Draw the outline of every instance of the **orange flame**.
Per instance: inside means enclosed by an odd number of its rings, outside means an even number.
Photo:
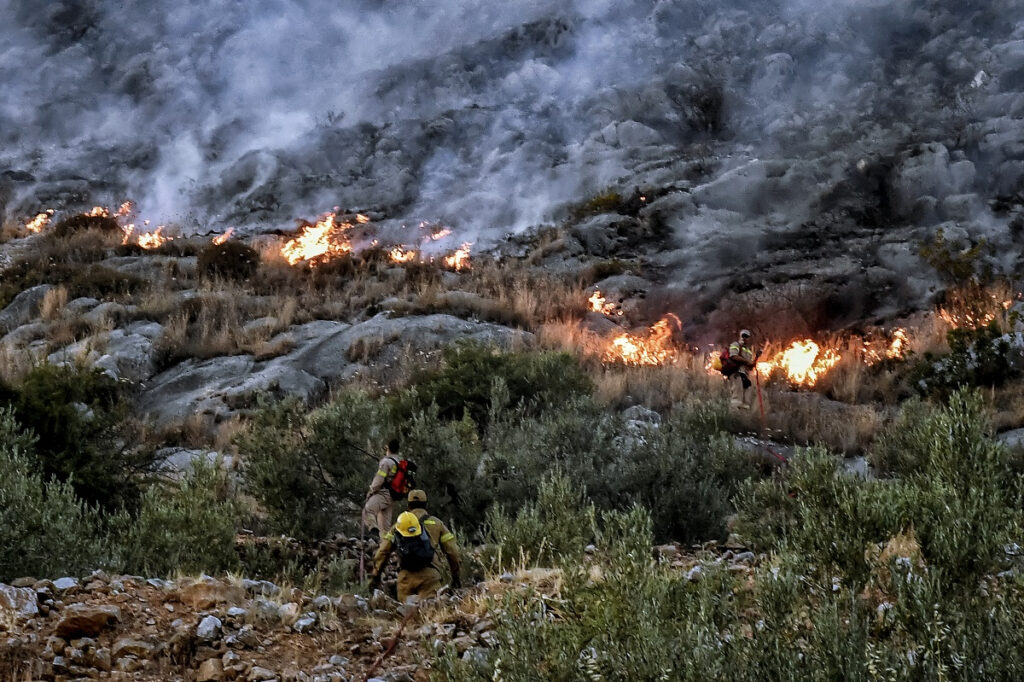
[[[443,228],[433,232],[429,235],[429,239],[434,241],[438,241],[447,237],[451,235],[452,231],[447,228]]]
[[[233,233],[234,229],[233,227],[229,227],[225,233],[221,235],[217,236],[212,239],[212,243],[216,245],[220,245],[226,242],[230,238]]]
[[[622,311],[617,309],[617,304],[607,302],[605,298],[598,289],[594,293],[588,300],[591,311],[608,315],[622,315]]]
[[[363,214],[356,214],[356,219],[357,223],[361,224],[365,224],[370,222],[370,218]]]
[[[38,214],[26,223],[25,228],[31,233],[36,234],[42,231],[49,223],[54,213],[54,209],[47,209],[47,210]]]
[[[814,386],[821,377],[828,373],[841,359],[841,354],[833,349],[823,349],[816,343],[809,339],[793,342],[789,348],[778,353],[770,360],[757,363],[757,371],[764,376],[770,376],[773,371],[777,369],[785,373],[788,380],[792,383],[809,387]]]
[[[295,265],[303,261],[308,261],[312,264],[339,256],[352,251],[352,247],[346,233],[352,225],[347,222],[335,223],[336,213],[329,213],[314,225],[305,225],[300,234],[286,243],[281,250],[282,255],[290,265]]]
[[[447,267],[456,271],[461,271],[470,269],[470,249],[472,245],[469,243],[464,243],[454,253],[448,256],[444,257],[444,263]]]
[[[649,328],[645,339],[627,332],[612,340],[601,360],[606,363],[619,363],[634,366],[655,366],[669,364],[677,358],[677,351],[672,344],[673,325],[677,329],[681,329],[682,323],[676,315],[669,313]]]
[[[83,215],[90,217],[110,217],[110,212],[107,208],[100,206],[95,206],[88,212]]]
[[[119,217],[125,217],[129,215],[134,210],[134,205],[132,201],[128,200],[121,204],[116,214],[118,218]]]
[[[141,234],[137,238],[138,245],[144,249],[148,250],[157,248],[174,238],[161,235],[164,226],[159,226],[154,232]]]
[[[406,250],[401,247],[395,247],[389,251],[389,256],[392,262],[397,263],[406,263],[414,261],[418,256],[418,251],[412,249]]]

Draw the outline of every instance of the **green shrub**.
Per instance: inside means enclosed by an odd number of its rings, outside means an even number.
[[[379,457],[383,455],[383,446],[388,440],[386,404],[358,392],[345,392],[334,403],[309,413],[301,401],[292,399],[263,408],[256,413],[248,429],[237,437],[235,442],[247,459],[243,474],[247,489],[260,503],[266,513],[269,526],[274,532],[290,534],[300,538],[326,538],[342,527],[352,530]]]
[[[524,560],[530,565],[557,564],[566,561],[580,560],[586,546],[594,540],[597,534],[595,508],[579,485],[562,472],[556,471],[543,479],[540,483],[535,501],[528,502],[512,515],[508,514],[500,503],[490,507],[486,514],[486,540],[491,547],[488,562],[493,570],[500,570]]]
[[[20,428],[10,408],[0,408],[0,547],[0,581],[5,582],[24,576],[53,577],[82,574],[105,565],[109,559],[109,546],[101,535],[98,517],[94,510],[77,498],[71,485],[55,481],[47,483],[35,466],[34,439]]]
[[[210,243],[199,254],[197,264],[198,271],[201,276],[208,278],[219,277],[232,280],[246,280],[253,276],[259,266],[260,258],[256,250],[237,240],[229,240],[221,244]]]
[[[122,517],[121,540],[124,570],[144,575],[169,575],[178,571],[187,573],[218,572],[234,568],[238,562],[235,550],[235,534],[240,525],[240,509],[231,491],[225,474],[213,465],[197,462],[181,482],[172,486],[153,485],[142,496],[140,512],[136,518]]]
[[[134,509],[140,492],[139,474],[149,470],[153,461],[153,452],[133,447],[129,407],[118,384],[100,371],[42,364],[30,371],[20,386],[0,388],[0,401],[11,405],[19,422],[36,435],[38,440],[35,452],[42,476],[70,482],[76,492],[86,503],[113,510],[123,507]]]
[[[467,416],[483,428],[489,420],[494,380],[500,379],[504,384],[509,406],[526,406],[531,414],[537,414],[552,406],[561,404],[577,396],[590,394],[593,384],[572,355],[561,352],[529,352],[507,353],[475,343],[461,343],[444,350],[444,366],[440,369],[423,373],[414,379],[414,389],[403,394],[396,404],[399,416],[406,416],[423,411],[433,404],[438,406],[440,418],[448,420],[460,420]]]
[[[1020,376],[1020,369],[1008,361],[1011,351],[1010,344],[1005,338],[997,323],[993,321],[986,326],[975,329],[967,328],[952,329],[946,334],[951,353],[939,359],[927,354],[911,368],[910,379],[918,392],[923,395],[946,398],[956,390],[965,387],[996,387],[1004,385],[1007,381]]]
[[[832,566],[861,581],[871,569],[864,551],[909,529],[915,530],[926,563],[939,571],[948,585],[972,583],[1003,560],[1003,547],[1014,541],[1015,530],[1022,525],[1020,482],[1010,455],[992,437],[980,395],[961,391],[953,395],[948,405],[925,410],[911,404],[896,426],[904,432],[897,436],[891,431],[883,437],[879,452],[890,453],[896,446],[906,451],[897,461],[888,453],[882,461],[895,462],[901,467],[899,480],[864,480],[837,472],[837,460],[822,450],[811,450],[794,457],[781,476],[769,481],[747,482],[737,499],[743,530],[760,548],[788,547],[824,568]]]

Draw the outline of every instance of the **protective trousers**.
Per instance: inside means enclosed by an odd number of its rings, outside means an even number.
[[[381,539],[392,527],[393,500],[388,490],[379,490],[367,499],[362,512],[363,523],[367,529],[377,529]]]
[[[430,567],[417,571],[399,571],[397,579],[397,594],[399,603],[404,603],[409,596],[415,595],[422,599],[429,599],[435,597],[442,584],[442,574],[435,568]]]

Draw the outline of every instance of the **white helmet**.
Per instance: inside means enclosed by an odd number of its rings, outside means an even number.
[[[744,329],[740,331],[740,338],[748,338],[752,336],[752,334],[748,329]]]

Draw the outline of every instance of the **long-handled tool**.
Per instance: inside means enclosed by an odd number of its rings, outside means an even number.
[[[759,370],[755,366],[755,375],[758,398],[760,411],[762,436],[763,436],[766,427],[765,414],[762,394],[759,374]]]
[[[359,583],[362,584],[365,579],[365,522],[361,517],[360,529],[359,562]]]

